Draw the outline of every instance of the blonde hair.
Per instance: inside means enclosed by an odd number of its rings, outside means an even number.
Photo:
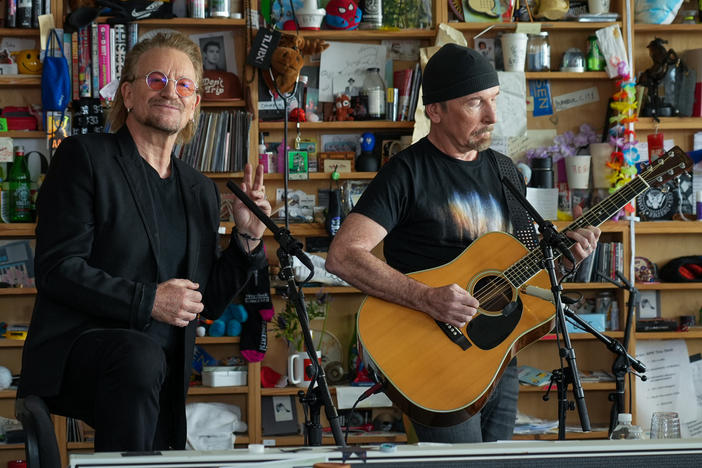
[[[195,73],[195,80],[197,87],[197,93],[201,94],[201,86],[203,67],[200,49],[190,38],[180,33],[158,33],[151,38],[140,41],[130,50],[126,56],[121,78],[108,117],[108,122],[112,131],[117,131],[125,124],[128,114],[121,91],[122,83],[134,81],[137,77],[135,75],[138,63],[144,53],[155,48],[171,48],[185,53],[192,63]],[[199,103],[195,108],[193,117],[179,133],[175,143],[187,143],[194,137],[200,112]]]

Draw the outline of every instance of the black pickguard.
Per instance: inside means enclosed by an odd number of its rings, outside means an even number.
[[[470,341],[481,349],[486,350],[494,348],[503,342],[512,332],[517,326],[522,316],[523,306],[521,299],[517,296],[517,301],[509,303],[502,311],[502,315],[494,316],[483,314],[479,315],[470,321],[467,327],[467,334]]]

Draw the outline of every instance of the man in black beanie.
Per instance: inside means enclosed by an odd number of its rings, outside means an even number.
[[[450,44],[444,46],[429,59],[423,74],[423,103],[431,124],[429,135],[391,158],[370,184],[334,238],[326,262],[327,270],[341,277],[365,293],[427,314],[438,323],[450,324],[462,331],[479,310],[479,302],[462,285],[454,284],[432,287],[403,274],[440,267],[454,260],[478,237],[492,231],[510,232],[524,243],[536,247],[533,225],[523,209],[503,190],[499,175],[508,177],[525,191],[524,183],[509,158],[490,149],[491,136],[497,116],[498,76],[490,63],[478,52],[466,47]],[[452,443],[489,441],[511,439],[516,413],[518,390],[516,361],[502,367],[502,376],[479,413],[469,418],[468,412],[452,413],[450,418],[415,407],[410,414],[419,440]],[[567,233],[576,243],[572,251],[577,262],[594,252],[600,232],[598,228],[591,227]],[[386,264],[370,252],[382,241]],[[417,349],[430,348],[432,343],[415,343]],[[454,363],[438,361],[435,366],[450,366]],[[471,373],[472,369],[456,369],[456,373]],[[408,368],[412,365],[408,355]]]

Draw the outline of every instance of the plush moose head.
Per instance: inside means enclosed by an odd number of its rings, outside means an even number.
[[[320,53],[327,48],[329,44],[319,39],[306,39],[302,37],[283,33],[277,47],[272,54],[271,66],[270,71],[263,71],[262,74],[264,80],[271,91],[276,92],[276,88],[281,93],[288,93],[293,90],[301,68],[304,64],[304,55]]]

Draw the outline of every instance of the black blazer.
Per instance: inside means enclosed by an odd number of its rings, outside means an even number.
[[[50,396],[58,393],[66,360],[74,340],[83,332],[99,328],[117,328],[143,330],[149,321],[156,291],[159,267],[157,254],[161,237],[167,235],[157,224],[152,197],[147,184],[146,171],[129,130],[125,126],[115,134],[89,134],[67,138],[58,148],[39,193],[37,235],[35,256],[37,295],[27,340],[24,347],[19,397],[31,394]],[[205,306],[204,317],[217,318],[245,284],[251,270],[265,266],[265,257],[261,248],[249,257],[235,241],[219,255],[218,240],[220,196],[216,184],[173,156],[183,193],[187,223],[187,278],[199,284]],[[195,320],[183,330],[185,344],[182,354],[183,399],[190,377],[196,325]],[[184,419],[179,430],[184,436]]]

